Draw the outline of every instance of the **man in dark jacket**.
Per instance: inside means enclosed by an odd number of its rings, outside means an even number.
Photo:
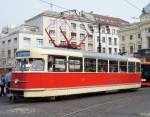
[[[3,74],[0,78],[0,85],[1,89],[0,96],[5,96],[4,88],[5,86],[5,76]]]

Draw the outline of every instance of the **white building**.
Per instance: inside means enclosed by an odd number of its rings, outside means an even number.
[[[124,26],[129,25],[129,23],[119,18],[112,17],[99,15],[95,14],[93,14],[95,18],[97,23],[97,28],[99,24],[100,26],[101,24],[101,31],[100,35],[101,45],[101,52],[103,53],[114,54],[118,54],[119,52],[119,42],[118,31],[120,28],[120,27]],[[98,27],[96,31],[96,34],[95,34],[97,38],[96,47],[98,48],[99,42],[100,42],[98,38],[99,38]],[[98,49],[97,50],[98,53]]]
[[[88,34],[87,38],[85,40],[81,45],[81,48],[85,50],[90,51],[99,52],[99,48],[101,47],[101,52],[106,53],[114,54],[118,54],[119,50],[119,44],[118,31],[120,26],[129,24],[125,21],[118,18],[103,16],[91,13],[86,13],[82,11],[81,13],[76,14],[76,11],[70,12],[64,12],[60,13],[52,11],[46,11],[33,17],[25,21],[25,24],[14,28],[2,33],[6,33],[0,37],[0,44],[3,46],[0,46],[0,64],[1,64],[6,67],[13,66],[14,66],[15,62],[14,59],[16,50],[19,49],[23,48],[36,47],[46,47],[53,46],[53,45],[49,40],[49,38],[45,30],[46,27],[48,31],[48,32],[55,41],[56,44],[60,44],[65,41],[65,38],[61,32],[60,27],[68,39],[73,43],[79,44],[86,36]],[[99,34],[99,30],[100,28],[100,32]]]
[[[145,61],[150,61],[150,57],[149,57],[150,55],[146,54],[143,53],[147,52],[145,53],[150,53],[150,23],[150,4],[148,4],[145,8],[144,7],[141,15],[140,18],[141,19],[140,22],[132,24],[132,25],[125,27],[120,29],[119,33],[120,39],[120,48],[122,52],[126,52],[128,54],[126,55],[132,56],[136,56],[138,54],[142,54],[142,56],[140,55],[142,59],[145,59]]]
[[[32,47],[43,46],[43,35],[39,33],[38,28],[38,27],[26,25],[22,25],[17,27],[16,27],[12,29],[10,29],[8,28],[6,32],[6,29],[1,31],[3,31],[3,34],[1,34],[0,41],[1,46],[0,47],[0,63],[2,66],[3,67],[11,67],[15,65],[15,53],[17,49],[27,48]]]

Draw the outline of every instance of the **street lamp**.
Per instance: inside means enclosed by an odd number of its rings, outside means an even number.
[[[101,24],[99,22],[98,26],[99,36],[99,43],[98,48],[98,52],[101,53]]]

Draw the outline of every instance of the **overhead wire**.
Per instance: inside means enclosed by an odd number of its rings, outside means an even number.
[[[139,8],[131,2],[128,0],[122,0],[124,1],[131,6],[140,11],[142,10]]]
[[[68,10],[70,10],[66,8],[52,3],[48,2],[44,0],[38,0],[40,1],[47,4],[54,6],[61,9]]]

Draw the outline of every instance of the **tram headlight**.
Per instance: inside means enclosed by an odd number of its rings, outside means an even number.
[[[147,79],[142,79],[143,82],[147,81],[145,80]]]
[[[15,79],[14,83],[17,84],[21,81],[19,79]]]

